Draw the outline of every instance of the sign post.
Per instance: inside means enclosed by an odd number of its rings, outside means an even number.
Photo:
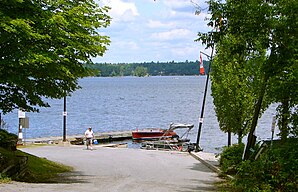
[[[63,119],[63,142],[66,142],[66,120],[67,116],[66,105],[66,96],[64,96],[64,104]]]
[[[20,109],[18,112],[19,125],[18,130],[18,144],[23,144],[23,128],[29,128],[29,120],[28,116],[26,119],[26,115],[24,111]]]

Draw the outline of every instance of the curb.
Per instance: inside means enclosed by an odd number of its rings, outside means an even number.
[[[203,159],[197,155],[191,152],[189,154],[193,157],[198,160],[203,164],[213,171],[220,175],[222,175],[230,179],[234,179],[234,177],[233,176],[222,173],[222,172],[219,168],[208,162]]]
[[[201,162],[202,163],[210,169],[215,172],[219,174],[221,174],[221,173],[220,169],[210,163],[209,163],[198,156],[194,154],[191,152],[190,151],[190,155]]]

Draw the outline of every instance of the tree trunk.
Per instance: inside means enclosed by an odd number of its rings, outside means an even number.
[[[281,139],[283,142],[287,139],[289,132],[288,128],[289,120],[289,101],[288,99],[284,99],[281,105],[281,118],[279,124],[279,128],[281,132],[280,133]]]
[[[231,131],[228,131],[228,147],[232,146],[231,145]]]
[[[241,144],[242,142],[243,134],[242,129],[240,132],[239,130],[238,137],[238,144]]]
[[[253,146],[254,147],[256,140],[256,136],[255,138],[254,134],[257,124],[260,112],[263,100],[266,90],[268,78],[266,77],[264,77],[264,81],[262,86],[260,90],[259,97],[255,106],[254,116],[253,116],[251,128],[248,136],[246,148],[245,147],[244,160],[245,160],[249,159],[250,155],[250,150]]]

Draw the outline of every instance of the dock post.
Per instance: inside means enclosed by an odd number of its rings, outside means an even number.
[[[67,115],[66,106],[66,96],[64,96],[64,105],[63,120],[63,142],[66,142],[66,119]]]

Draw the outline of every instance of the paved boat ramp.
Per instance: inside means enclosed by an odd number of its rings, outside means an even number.
[[[105,192],[137,192],[141,191],[148,192],[171,192],[216,191],[215,183],[221,180],[216,172],[218,161],[214,154],[202,152],[192,153],[173,151],[164,151],[110,147],[103,144],[95,145],[93,150],[86,150],[85,145],[72,145],[67,142],[63,142],[58,138],[41,138],[29,141],[36,144],[43,143],[50,143],[49,145],[37,147],[30,147],[20,148],[22,151],[57,162],[65,164],[73,167],[74,171],[63,176],[56,182],[49,184],[43,183],[37,184],[14,182],[7,184],[0,184],[0,192],[13,192],[17,191],[28,192],[62,192],[83,191],[96,192],[100,191]],[[68,137],[68,142],[72,139],[76,140],[78,136]],[[104,138],[110,138],[111,132]],[[115,138],[119,133],[111,135]],[[128,136],[124,134],[124,137]]]
[[[96,134],[95,132],[95,138],[99,142],[101,147],[109,147],[120,148],[127,147],[127,143],[125,143],[125,141],[133,139],[132,138],[132,131],[123,131],[119,132],[111,132]],[[67,137],[67,142],[63,142],[61,137],[56,137],[40,138],[30,139],[26,140],[24,144],[55,144],[61,146],[68,146],[71,144],[76,145],[80,145],[84,144],[84,136],[82,135],[73,135]],[[190,155],[201,162],[203,164],[207,167],[213,171],[217,173],[220,173],[219,164],[219,158],[216,154],[212,153],[204,152],[191,152]]]

